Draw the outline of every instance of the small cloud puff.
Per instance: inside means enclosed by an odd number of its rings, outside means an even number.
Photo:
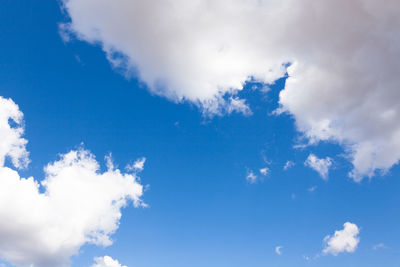
[[[126,170],[129,171],[139,172],[143,171],[145,162],[146,162],[146,158],[144,157],[140,157],[142,158],[137,159],[133,164],[129,165],[126,166]]]
[[[282,255],[282,251],[281,251],[283,247],[284,246],[276,246],[275,249],[276,254],[280,256]]]
[[[287,170],[295,165],[295,163],[294,162],[289,160],[289,161],[286,162],[283,168],[285,170]]]
[[[126,267],[128,266],[122,265],[118,262],[119,261],[114,259],[109,256],[105,256],[103,257],[98,257],[94,258],[95,264],[91,265],[91,267]]]
[[[373,246],[373,250],[385,249],[388,247],[386,246],[382,243],[378,243],[380,244],[377,244]]]
[[[260,172],[263,176],[267,176],[270,172],[270,169],[267,167],[263,167],[265,168],[262,168],[259,170]]]
[[[343,252],[354,253],[358,245],[360,240],[359,236],[359,229],[357,225],[349,222],[345,222],[343,230],[335,231],[334,235],[332,236],[329,235],[324,238],[325,247],[322,254],[331,254],[335,256]]]
[[[333,162],[331,158],[327,157],[325,158],[321,158],[321,159],[317,157],[313,154],[310,154],[304,163],[305,165],[317,171],[323,180],[327,180],[328,178],[329,169],[331,166]]]
[[[317,186],[313,186],[307,189],[309,192],[314,192],[317,188]]]
[[[246,179],[248,183],[252,184],[256,183],[258,179],[257,175],[255,175],[253,171],[249,170],[251,171],[248,171],[246,178]]]

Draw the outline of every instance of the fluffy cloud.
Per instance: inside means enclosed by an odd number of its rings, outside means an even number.
[[[0,110],[2,110],[0,118],[0,140],[7,140],[1,149],[0,182],[0,257],[17,266],[32,266],[45,267],[64,266],[68,265],[70,256],[79,252],[79,248],[86,243],[107,246],[112,243],[110,236],[117,230],[121,216],[121,208],[127,205],[128,201],[132,201],[135,207],[142,205],[141,197],[143,192],[143,188],[135,174],[123,173],[119,170],[114,168],[110,162],[105,172],[100,171],[99,165],[91,153],[82,149],[61,155],[59,160],[49,164],[45,168],[45,177],[40,183],[32,177],[22,178],[17,171],[4,165],[4,157],[10,157],[15,167],[19,167],[27,162],[27,153],[25,149],[26,140],[21,138],[23,131],[20,126],[15,127],[7,126],[12,118],[18,124],[22,119],[22,114],[14,103],[10,100],[0,99]]]
[[[360,240],[359,236],[359,229],[356,224],[351,223],[347,221],[344,225],[344,229],[342,230],[335,231],[334,235],[332,236],[329,235],[324,238],[325,247],[323,251],[324,254],[331,254],[336,256],[340,253],[345,252],[353,253],[356,249]]]
[[[230,1],[140,0],[135,1],[123,0],[114,1],[100,0],[63,0],[63,6],[71,21],[60,27],[67,40],[72,35],[93,44],[100,44],[114,67],[124,70],[127,75],[135,75],[145,82],[152,93],[162,95],[176,102],[189,101],[201,106],[205,113],[218,114],[236,111],[250,113],[245,101],[237,98],[236,93],[242,89],[245,82],[251,79],[264,83],[271,83],[285,75],[287,63],[291,64],[285,88],[280,95],[280,112],[288,112],[294,116],[297,127],[312,144],[322,141],[334,141],[344,146],[354,166],[350,176],[358,181],[367,176],[373,176],[377,169],[385,171],[400,160],[400,105],[397,101],[400,97],[400,60],[400,19],[398,15],[400,2],[396,0],[387,0],[384,5],[374,0],[329,0],[325,1],[269,0]]]
[[[321,159],[317,157],[313,154],[310,154],[306,160],[304,164],[309,167],[313,169],[318,172],[321,177],[325,180],[329,179],[328,178],[329,168],[330,168],[332,164],[332,160],[328,157],[324,159],[322,157]]]
[[[28,155],[29,155],[25,147],[27,140],[21,137],[24,131],[23,124],[23,115],[18,106],[10,99],[6,99],[0,96],[0,162],[0,166],[4,165],[6,157],[10,158],[14,166],[18,168],[26,167],[29,162]],[[12,125],[9,123],[12,122]]]
[[[103,257],[98,257],[93,260],[95,260],[95,264],[94,264],[90,267],[128,267],[124,265],[124,266],[119,263],[118,260],[115,260],[109,256],[105,256]]]

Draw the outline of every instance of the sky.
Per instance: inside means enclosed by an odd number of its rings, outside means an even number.
[[[336,266],[351,267],[400,266],[399,202],[400,172],[400,93],[399,64],[400,48],[400,4],[394,0],[385,1],[385,6],[373,0],[329,0],[316,3],[310,0],[188,1],[178,0],[146,1],[106,0],[10,1],[3,1],[0,14],[0,266],[71,267],[243,267]]]

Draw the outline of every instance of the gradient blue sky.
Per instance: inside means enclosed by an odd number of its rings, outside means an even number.
[[[142,183],[149,186],[143,197],[149,208],[124,207],[119,229],[112,237],[114,244],[105,248],[89,245],[83,246],[79,255],[72,257],[73,266],[89,266],[96,256],[110,255],[129,267],[194,267],[293,266],[394,267],[400,265],[400,225],[399,207],[400,169],[395,165],[387,174],[357,183],[346,176],[352,167],[340,146],[330,143],[322,143],[302,149],[293,148],[300,135],[296,130],[293,118],[287,114],[275,116],[270,113],[278,107],[278,93],[284,86],[285,78],[281,79],[267,92],[248,89],[239,94],[248,101],[253,113],[250,117],[237,113],[205,119],[197,107],[189,103],[177,104],[147,92],[146,85],[133,78],[127,79],[111,67],[100,47],[75,40],[65,44],[58,33],[58,23],[65,20],[57,1],[3,1],[0,11],[0,95],[14,100],[23,112],[31,162],[28,168],[20,172],[24,176],[34,176],[38,179],[44,176],[43,167],[49,162],[56,160],[58,154],[83,146],[92,152],[105,169],[103,157],[111,152],[116,163],[122,167],[142,156],[148,158],[142,176]],[[343,228],[343,223],[348,221],[357,224],[360,229],[360,242],[356,252],[322,256],[307,262],[303,256],[313,257],[321,253],[325,236]],[[331,157],[334,162],[326,182],[313,170],[303,165],[310,152],[320,157]],[[247,183],[246,177],[249,171],[257,172],[264,167],[270,168],[270,174],[254,184]],[[289,159],[296,165],[285,171],[283,167]],[[275,246],[282,246],[282,256],[275,253]],[[384,243],[385,247],[374,251],[374,245]],[[256,83],[247,83],[246,87],[263,86]],[[315,186],[316,190],[311,193],[308,189]]]

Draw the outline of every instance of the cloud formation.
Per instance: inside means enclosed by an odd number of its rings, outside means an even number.
[[[16,168],[24,165],[27,161],[27,153],[25,149],[26,140],[22,138],[23,128],[18,125],[14,128],[9,125],[11,119],[17,123],[21,122],[23,117],[17,106],[12,101],[0,98],[0,140],[7,140],[6,145],[2,147],[0,158],[1,162],[0,169],[0,258],[5,260],[17,266],[30,266],[45,267],[64,266],[68,265],[70,256],[78,253],[81,246],[88,243],[105,246],[112,245],[111,235],[117,230],[121,216],[121,208],[125,207],[129,201],[136,207],[142,205],[141,197],[143,193],[143,188],[135,174],[123,173],[119,170],[114,168],[110,162],[106,171],[102,172],[97,161],[89,151],[81,149],[61,155],[59,160],[48,164],[45,168],[45,177],[40,183],[32,177],[22,178],[16,169],[4,165],[5,157],[9,157]]]
[[[133,164],[129,165],[126,166],[126,170],[131,171],[139,172],[143,171],[145,162],[146,162],[146,158],[144,157],[137,159]]]
[[[360,240],[359,236],[359,229],[356,224],[351,223],[349,222],[345,222],[343,230],[335,231],[334,235],[332,236],[329,235],[324,238],[325,247],[323,251],[324,254],[331,254],[336,256],[340,253],[344,252],[353,253],[356,249]]]
[[[130,75],[138,76],[148,87],[152,93],[164,96],[176,102],[188,101],[200,106],[205,113],[212,114],[229,113],[235,111],[250,113],[245,101],[237,98],[237,94],[248,80],[269,84],[284,76],[287,70],[289,76],[284,89],[280,94],[280,107],[278,112],[287,112],[295,118],[297,127],[313,145],[321,141],[332,141],[343,145],[355,168],[348,174],[357,181],[366,176],[373,176],[376,170],[387,170],[400,159],[400,105],[397,101],[400,97],[400,60],[400,19],[398,15],[400,2],[396,0],[387,0],[384,5],[374,0],[329,0],[325,1],[269,0],[230,1],[140,0],[135,1],[79,0],[63,0],[63,7],[69,17],[69,22],[61,24],[60,28],[67,40],[73,36],[93,44],[100,44],[112,65]]]
[[[22,168],[27,166],[29,162],[29,154],[26,149],[27,140],[21,137],[24,131],[23,122],[23,115],[18,106],[10,99],[6,99],[0,96],[0,162],[0,166],[3,166],[7,157],[9,157],[13,165],[18,168]],[[9,123],[12,122],[13,126]]]
[[[251,184],[253,184],[257,182],[258,178],[252,170],[248,170],[246,177],[246,181]]]
[[[332,163],[332,159],[328,157],[324,158],[319,158],[313,154],[310,154],[304,163],[307,166],[313,169],[318,172],[322,179],[327,180],[328,178],[329,168],[331,167]]]
[[[276,246],[275,249],[276,254],[280,256],[282,255],[282,251],[281,251],[283,247],[284,246]]]
[[[262,176],[266,176],[270,173],[270,169],[268,167],[264,167],[264,168],[259,169],[260,174],[264,175]]]
[[[295,164],[293,161],[288,160],[285,164],[283,168],[285,171],[293,167]]]
[[[95,260],[95,264],[91,265],[91,267],[126,267],[128,266],[122,265],[118,262],[119,261],[114,259],[109,256],[106,256],[102,257],[97,257],[93,260]]]

